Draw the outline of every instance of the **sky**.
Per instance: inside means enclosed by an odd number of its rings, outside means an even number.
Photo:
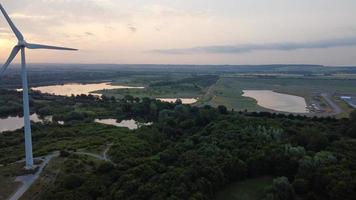
[[[39,50],[27,50],[28,63],[87,63],[134,64],[291,64],[317,64],[339,66],[351,65],[356,66],[356,0],[350,0],[15,0],[1,0],[2,5],[7,11],[28,42],[56,45],[78,48],[79,52],[70,52]],[[5,62],[12,48],[17,42],[3,16],[0,16],[0,63]]]

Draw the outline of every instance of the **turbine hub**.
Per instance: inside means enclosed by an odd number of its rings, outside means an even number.
[[[24,40],[20,40],[22,41],[18,41],[18,46],[23,47],[25,47],[27,44],[28,43]]]

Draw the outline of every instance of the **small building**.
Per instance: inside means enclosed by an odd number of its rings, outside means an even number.
[[[356,108],[356,98],[353,96],[340,96],[340,99],[344,101],[350,106],[353,108]]]
[[[339,97],[343,100],[352,100],[352,97],[350,96],[341,96]]]
[[[354,108],[356,108],[356,103],[349,103],[350,106]]]

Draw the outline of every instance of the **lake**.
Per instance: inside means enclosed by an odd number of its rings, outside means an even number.
[[[157,98],[157,100],[159,100],[163,102],[175,103],[178,100],[176,99],[180,99],[181,100],[183,104],[193,104],[197,102],[197,99],[193,98]]]
[[[101,96],[101,94],[93,93],[92,92],[100,90],[122,89],[144,89],[144,87],[121,86],[119,85],[111,85],[111,83],[96,83],[86,84],[70,83],[72,84],[55,85],[36,87],[32,87],[31,89],[36,91],[40,91],[41,93],[45,93],[63,96],[80,95],[85,94],[83,95],[88,95],[90,94],[98,96]],[[18,91],[20,90],[22,89],[18,89]]]
[[[124,120],[118,123],[116,119],[95,119],[95,122],[98,123],[120,127],[125,127],[131,129],[129,130],[133,130],[137,129],[142,126],[148,126],[153,124],[151,122],[145,123],[141,123],[132,119],[130,120]],[[22,128],[24,123],[23,122],[23,117],[8,117],[6,118],[0,119],[0,133],[6,131],[13,131]],[[47,121],[48,122],[53,122],[52,118],[54,117],[50,116],[46,116],[44,119],[40,119],[38,115],[37,114],[33,114],[30,116],[31,122],[36,122],[36,123],[40,122],[43,123]],[[63,121],[58,121],[57,123],[61,125],[65,124],[64,123]]]
[[[152,125],[152,123],[151,122],[145,123],[141,123],[133,119],[129,120],[122,120],[121,122],[117,122],[117,120],[115,119],[95,119],[95,122],[98,123],[109,125],[112,125],[118,127],[125,127],[131,130],[134,130],[140,128],[141,126],[145,126]]]
[[[0,117],[0,132],[9,131],[13,131],[22,128],[24,125],[23,117],[18,117],[18,116],[16,117],[9,117],[2,119]],[[31,121],[34,122],[42,122],[47,121],[52,122],[52,116],[45,117],[44,119],[40,119],[38,115],[36,114],[32,114],[30,117]]]
[[[279,93],[269,90],[243,90],[243,96],[252,98],[256,100],[258,105],[262,107],[277,111],[287,112],[294,113],[308,113],[307,106],[305,99],[302,97],[291,95]]]

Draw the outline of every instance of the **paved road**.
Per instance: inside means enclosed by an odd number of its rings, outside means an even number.
[[[326,101],[333,110],[334,114],[339,114],[343,111],[342,110],[331,98],[330,95],[326,93],[322,93],[321,95]]]
[[[55,152],[43,158],[37,158],[35,159],[40,159],[43,161],[39,167],[38,171],[34,174],[27,175],[21,176],[16,177],[15,181],[18,182],[22,182],[22,183],[21,187],[17,189],[17,191],[8,199],[11,200],[18,200],[30,187],[39,177],[45,166],[49,163],[51,159],[58,156],[60,154],[57,152]]]

